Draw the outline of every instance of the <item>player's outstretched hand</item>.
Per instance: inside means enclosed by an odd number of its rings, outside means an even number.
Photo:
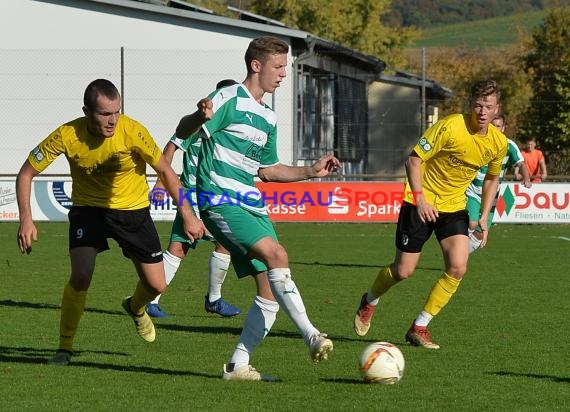
[[[17,236],[18,246],[22,254],[23,253],[30,254],[32,251],[32,242],[37,240],[37,229],[33,223],[34,222],[27,222],[20,225]]]
[[[331,173],[335,172],[339,170],[341,165],[340,161],[332,154],[327,154],[318,159],[312,166],[313,173],[314,177],[324,177]]]

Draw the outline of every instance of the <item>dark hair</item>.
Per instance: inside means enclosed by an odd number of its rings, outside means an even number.
[[[226,79],[219,81],[216,85],[216,89],[219,89],[225,87],[231,86],[237,84],[238,82],[232,79]]]
[[[474,84],[471,88],[471,104],[480,98],[489,96],[495,94],[497,99],[497,103],[499,102],[501,93],[498,84],[493,80],[482,80],[484,81],[479,81]]]
[[[96,106],[97,97],[101,94],[110,99],[115,99],[121,95],[115,85],[111,81],[104,79],[98,79],[91,82],[87,87],[84,94],[84,106],[89,109],[93,110]]]
[[[503,123],[503,125],[506,125],[506,116],[504,114],[500,113],[496,115],[493,119],[493,120],[497,119],[501,119]]]
[[[284,41],[275,37],[269,36],[261,36],[251,41],[245,53],[245,61],[248,75],[251,73],[251,62],[256,59],[262,63],[266,63],[268,55],[281,54],[287,54],[289,50],[289,45]]]

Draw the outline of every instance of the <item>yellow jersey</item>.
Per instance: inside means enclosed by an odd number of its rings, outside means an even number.
[[[146,177],[146,165],[156,166],[161,156],[161,151],[145,127],[138,122],[124,115],[120,115],[113,137],[94,137],[87,129],[87,119],[83,116],[59,127],[30,152],[28,159],[35,170],[42,172],[61,154],[65,155],[69,163],[72,180],[72,201],[74,206],[91,206],[111,209],[134,210],[149,206],[149,189]]]
[[[422,166],[422,187],[424,198],[440,212],[455,212],[466,208],[466,189],[476,176],[480,167],[488,164],[488,173],[494,175],[500,175],[502,163],[507,151],[507,141],[505,135],[490,124],[486,135],[479,135],[469,130],[470,115],[454,114],[444,118],[428,128],[413,149],[423,161]],[[414,197],[408,181],[406,181],[404,200],[415,205]]]

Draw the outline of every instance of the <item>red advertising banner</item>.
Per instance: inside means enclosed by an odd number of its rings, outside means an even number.
[[[404,186],[401,182],[352,182],[343,182],[257,183],[258,187],[261,191],[267,205],[267,211],[274,222],[397,222],[402,199]],[[547,223],[570,224],[570,183],[546,183],[534,184],[529,190],[517,183],[502,183],[493,223]],[[32,216],[38,221],[67,221],[67,214],[71,204],[71,178],[54,179],[47,177],[39,176],[33,180],[31,199]],[[15,178],[0,179],[0,221],[16,221],[20,218],[16,200]],[[160,205],[151,205],[151,215],[155,221],[172,221],[176,213],[176,206],[171,199]],[[149,179],[149,188],[154,187],[155,179]]]
[[[278,222],[396,222],[397,220],[402,200],[404,187],[403,183],[391,182],[301,182],[297,183],[258,183],[257,186],[262,193],[267,205],[267,210],[272,220]]]

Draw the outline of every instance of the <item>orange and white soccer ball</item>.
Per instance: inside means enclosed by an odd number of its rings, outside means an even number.
[[[405,362],[403,355],[396,345],[386,342],[376,342],[367,346],[360,355],[359,363],[361,372],[364,380],[369,383],[394,384],[401,380],[404,372]]]

